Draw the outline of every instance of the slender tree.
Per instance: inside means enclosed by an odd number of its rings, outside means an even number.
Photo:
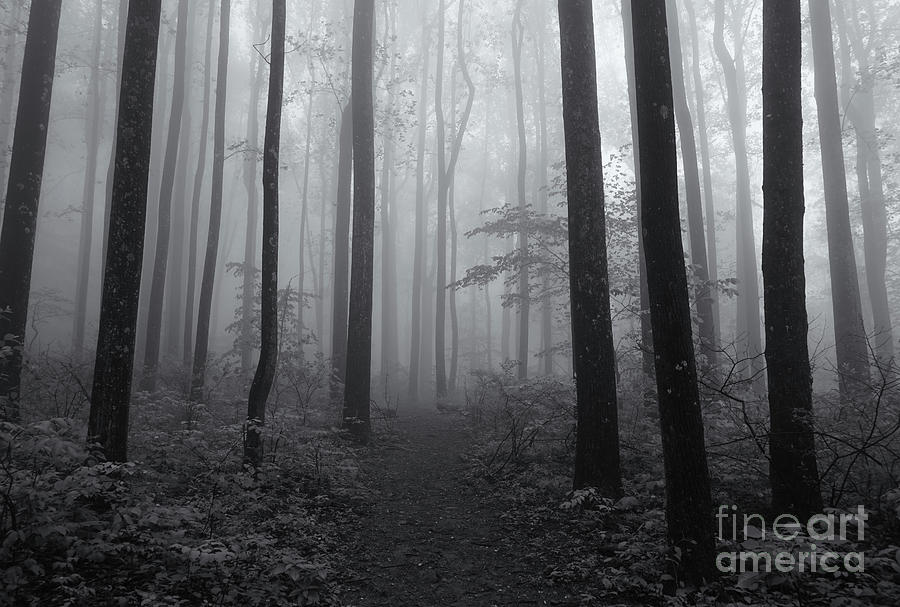
[[[776,511],[793,514],[804,521],[822,508],[812,428],[812,383],[807,342],[808,325],[806,308],[803,248],[803,217],[804,213],[801,72],[801,27],[800,0],[763,0],[763,177],[764,211],[762,257],[766,338],[766,352],[771,428],[769,439],[773,506]]]
[[[18,34],[20,14],[24,6],[24,0],[13,0],[9,5],[8,19],[7,38],[4,47],[3,64],[4,72],[2,89],[0,87],[0,107],[3,111],[0,115],[0,155],[0,183],[5,182],[7,176],[6,172],[10,145],[10,131],[13,123],[15,106],[13,102],[17,78],[16,50],[18,42]],[[2,219],[5,198],[0,203],[0,219]]]
[[[127,458],[128,422],[143,249],[151,148],[154,89],[161,7],[160,0],[129,3],[121,75],[121,89],[116,132],[116,157],[106,263],[102,293],[99,331],[88,428],[88,443],[99,445],[108,460],[123,461]]]
[[[574,482],[575,487],[596,486],[610,496],[621,492],[621,480],[617,412],[615,358],[610,311],[601,143],[599,127],[592,0],[558,0],[562,76],[562,93],[566,159],[573,359],[575,367],[577,406],[576,452]]]
[[[262,462],[263,449],[261,431],[265,416],[265,405],[274,380],[278,351],[278,204],[280,136],[284,78],[286,13],[285,0],[273,0],[270,64],[267,109],[263,153],[263,222],[261,322],[261,345],[260,356],[250,390],[248,402],[248,422],[244,447],[244,461],[258,467]]]
[[[691,328],[691,320],[680,228],[675,123],[667,31],[665,0],[632,0],[633,36],[642,43],[634,46],[641,180],[641,215],[645,249],[666,487],[666,514],[669,544],[680,550],[680,558],[672,563],[676,580],[696,584],[714,575],[714,544],[711,496]]]
[[[185,93],[185,78],[187,63],[187,49],[189,0],[179,0],[175,48],[174,81],[168,127],[158,209],[155,254],[150,294],[148,302],[147,328],[144,359],[144,371],[140,386],[141,390],[152,391],[156,388],[162,330],[162,320],[171,228],[171,215],[178,159],[179,137],[181,132]]]
[[[340,398],[340,390],[345,381],[346,373],[350,260],[350,230],[352,207],[353,148],[352,94],[341,113],[338,146],[338,159],[334,240],[334,274],[332,304],[332,392],[335,399]]]
[[[83,352],[84,344],[93,229],[93,222],[100,133],[100,123],[102,107],[100,101],[100,80],[99,76],[103,33],[103,0],[97,0],[94,18],[94,38],[91,55],[92,59],[89,81],[89,91],[86,104],[87,116],[85,124],[86,160],[82,194],[82,209],[78,256],[78,262],[73,331],[73,352],[75,357],[80,357]]]
[[[409,388],[408,393],[410,399],[415,403],[419,398],[420,353],[422,344],[421,325],[423,290],[423,284],[425,277],[426,233],[425,184],[424,178],[425,168],[425,155],[427,128],[427,107],[426,101],[428,88],[431,43],[428,27],[423,22],[421,43],[422,49],[420,90],[417,99],[416,195],[414,237],[414,248],[411,315]]]
[[[374,0],[355,0],[354,7],[351,82],[353,133],[353,236],[347,341],[346,377],[343,412],[344,424],[360,442],[367,443],[370,431],[371,337],[372,323],[375,177],[373,70]]]
[[[221,222],[224,167],[224,139],[228,54],[229,48],[230,0],[222,0],[220,7],[220,25],[214,121],[212,185],[208,233],[199,299],[192,371],[190,398],[195,402],[202,401],[208,352],[211,307],[215,282],[218,248]]]
[[[522,23],[522,11],[524,0],[518,0],[513,16],[512,35],[512,48],[518,151],[516,188],[519,210],[523,218],[523,223],[518,235],[518,243],[519,253],[522,260],[519,277],[519,323],[517,357],[518,361],[518,379],[526,379],[528,372],[530,303],[528,254],[528,234],[524,224],[524,218],[527,207],[525,183],[527,168],[527,147],[523,101],[522,66],[522,50],[524,39],[524,27]]]
[[[709,268],[704,229],[698,154],[693,122],[687,96],[677,10],[674,0],[667,0],[667,19],[672,72],[674,109],[681,147],[684,172],[690,248],[690,261],[695,273],[694,295],[699,323],[700,352],[704,355],[706,366],[715,367],[717,360],[717,349],[712,302],[709,285]]]
[[[213,28],[215,12],[214,2],[211,0],[208,7],[206,30],[206,45],[204,59],[202,111],[197,165],[192,188],[190,224],[188,239],[187,280],[183,338],[184,345],[182,366],[187,370],[191,367],[193,349],[197,259],[200,201],[206,170],[209,133],[209,123],[211,91],[212,53]]]
[[[0,234],[0,345],[11,348],[9,353],[0,357],[0,418],[16,420],[19,416],[20,381],[28,310],[38,208],[43,174],[61,6],[61,0],[33,0],[30,11],[24,55],[6,197],[7,202]]]
[[[850,218],[835,68],[829,0],[809,0],[809,6],[815,74],[815,91],[824,183],[825,203],[836,354],[840,391],[846,399],[867,384],[869,379],[868,355]]]

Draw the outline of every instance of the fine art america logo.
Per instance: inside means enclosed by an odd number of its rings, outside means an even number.
[[[762,514],[738,514],[736,505],[720,505],[716,514],[718,530],[717,540],[738,542],[740,550],[718,553],[716,560],[718,570],[725,573],[763,572],[834,573],[841,571],[855,573],[864,572],[864,552],[836,552],[829,549],[835,544],[849,540],[865,540],[865,522],[869,518],[863,506],[857,506],[856,513],[841,513],[815,514],[803,523],[792,514],[780,514],[769,525]],[[773,541],[784,550],[772,549]]]

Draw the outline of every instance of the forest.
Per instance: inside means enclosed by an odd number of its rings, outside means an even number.
[[[900,605],[900,368],[891,318],[900,300],[900,150],[900,0],[265,0],[0,0],[0,527],[0,606],[208,605],[452,606],[759,605],[847,607]]]

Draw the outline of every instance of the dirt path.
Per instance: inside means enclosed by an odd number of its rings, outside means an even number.
[[[490,495],[490,487],[470,477],[463,455],[469,440],[462,417],[419,411],[402,413],[395,422],[400,439],[375,447],[361,465],[361,472],[374,492],[372,510],[359,521],[346,565],[353,575],[341,599],[347,607],[383,605],[402,606],[579,605],[578,598],[566,594],[564,588],[549,586],[542,573],[549,564],[542,561],[539,539],[529,537],[528,526],[504,520],[502,508]]]

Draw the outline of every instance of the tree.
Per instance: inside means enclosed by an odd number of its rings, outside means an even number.
[[[868,356],[850,218],[835,68],[829,0],[809,0],[809,7],[815,75],[815,91],[824,183],[825,205],[837,367],[841,394],[846,398],[867,384],[869,377]]]
[[[714,33],[714,49],[722,66],[727,95],[727,109],[732,135],[736,172],[736,272],[740,293],[737,299],[736,340],[739,345],[739,355],[751,357],[751,364],[742,369],[743,375],[750,379],[758,392],[762,392],[762,362],[759,356],[761,352],[759,300],[755,242],[753,223],[749,160],[746,137],[746,82],[743,58],[743,0],[734,3],[735,12],[733,21],[735,54],[733,59],[724,40],[725,0],[715,0]]]
[[[334,241],[334,274],[332,304],[333,308],[332,321],[332,388],[335,399],[340,395],[340,386],[344,384],[346,373],[349,286],[350,263],[350,230],[352,207],[353,148],[352,94],[341,113],[338,141],[338,159]]]
[[[154,391],[156,387],[162,329],[162,319],[169,249],[173,195],[178,158],[179,136],[181,132],[185,93],[185,78],[187,62],[188,15],[189,0],[179,0],[175,48],[174,82],[168,128],[158,209],[155,254],[148,309],[147,328],[144,359],[144,372],[140,386],[141,390]]]
[[[217,262],[218,247],[221,221],[224,165],[224,137],[228,54],[229,46],[230,0],[222,0],[220,7],[220,25],[215,110],[214,114],[213,157],[212,185],[208,234],[206,246],[203,273],[201,281],[193,362],[190,397],[192,401],[199,402],[202,398],[207,362],[211,307]]]
[[[665,0],[632,0],[633,36],[642,43],[634,46],[641,183],[641,218],[644,240],[666,486],[666,514],[669,544],[680,551],[680,559],[673,562],[675,578],[696,584],[713,576],[715,545],[713,537],[712,509],[696,368],[691,331],[691,322],[679,216],[675,123],[667,31]]]
[[[791,513],[803,520],[822,510],[812,428],[812,384],[807,343],[808,326],[806,309],[803,246],[803,217],[804,213],[801,72],[801,29],[800,0],[763,0],[763,176],[764,210],[762,257],[766,338],[765,354],[769,384],[770,432],[770,471],[774,509],[779,512]]]
[[[215,11],[213,2],[209,2],[206,30],[206,43],[204,61],[202,111],[197,166],[193,182],[190,224],[188,240],[187,280],[183,340],[183,367],[188,370],[191,366],[193,348],[197,258],[200,202],[206,167],[209,133],[209,115],[211,92],[211,77],[213,26]]]
[[[277,363],[278,343],[278,180],[285,53],[285,29],[286,15],[285,0],[273,0],[270,67],[267,108],[263,154],[263,220],[261,292],[261,345],[260,356],[251,386],[248,401],[248,422],[244,448],[244,461],[257,467],[262,463],[261,427],[264,423],[266,402],[273,383]]]
[[[0,356],[0,418],[17,420],[19,415],[20,379],[22,366],[38,210],[43,172],[53,84],[61,0],[33,0],[30,10],[12,149],[9,168],[5,210],[0,235],[0,347],[11,349]]]
[[[370,431],[371,333],[372,329],[375,171],[373,87],[373,58],[374,0],[355,0],[354,5],[351,84],[353,133],[353,235],[347,340],[346,377],[343,412],[344,424],[360,442],[367,443]]]
[[[103,0],[97,0],[93,26],[95,34],[91,55],[92,61],[90,69],[89,92],[86,103],[87,117],[85,124],[86,160],[82,194],[82,210],[78,257],[78,264],[73,333],[73,353],[77,358],[83,354],[84,343],[93,229],[93,221],[100,134],[100,123],[102,108],[100,101],[100,80],[99,76],[101,55],[103,24]]]
[[[693,123],[686,91],[677,10],[674,0],[667,0],[667,18],[672,74],[674,109],[681,147],[684,172],[690,248],[690,258],[696,277],[694,293],[699,323],[700,349],[709,367],[715,367],[717,360],[717,344],[715,340],[715,326],[709,282],[709,267],[704,230],[698,155]]]
[[[428,88],[431,40],[428,27],[423,23],[421,44],[422,48],[420,89],[417,101],[417,111],[416,193],[413,272],[411,314],[411,331],[409,385],[408,396],[415,403],[418,399],[419,389],[421,334],[422,297],[423,283],[425,279],[426,230],[425,187],[424,181],[427,126],[427,106],[425,102]]]
[[[524,38],[524,28],[521,18],[522,9],[524,0],[518,0],[513,16],[512,35],[512,50],[515,92],[516,121],[518,144],[518,156],[516,189],[520,210],[524,212],[527,206],[525,184],[527,168],[527,144],[525,130],[521,63]],[[526,267],[522,269],[519,282],[519,326],[517,356],[518,360],[518,379],[526,379],[528,371],[529,343],[529,275]],[[524,261],[527,257],[528,245],[527,233],[523,228],[518,235],[518,246]]]
[[[151,148],[154,89],[161,7],[160,0],[129,4],[121,75],[121,89],[116,132],[116,156],[106,262],[101,301],[100,321],[88,429],[88,442],[99,444],[106,458],[112,461],[124,461],[127,456],[128,421],[143,248]]]
[[[563,115],[564,120],[569,228],[569,252],[573,358],[576,378],[577,422],[574,485],[576,489],[591,485],[599,488],[609,496],[621,493],[621,480],[617,412],[615,358],[610,311],[601,143],[599,127],[592,0],[558,0],[561,52]]]

